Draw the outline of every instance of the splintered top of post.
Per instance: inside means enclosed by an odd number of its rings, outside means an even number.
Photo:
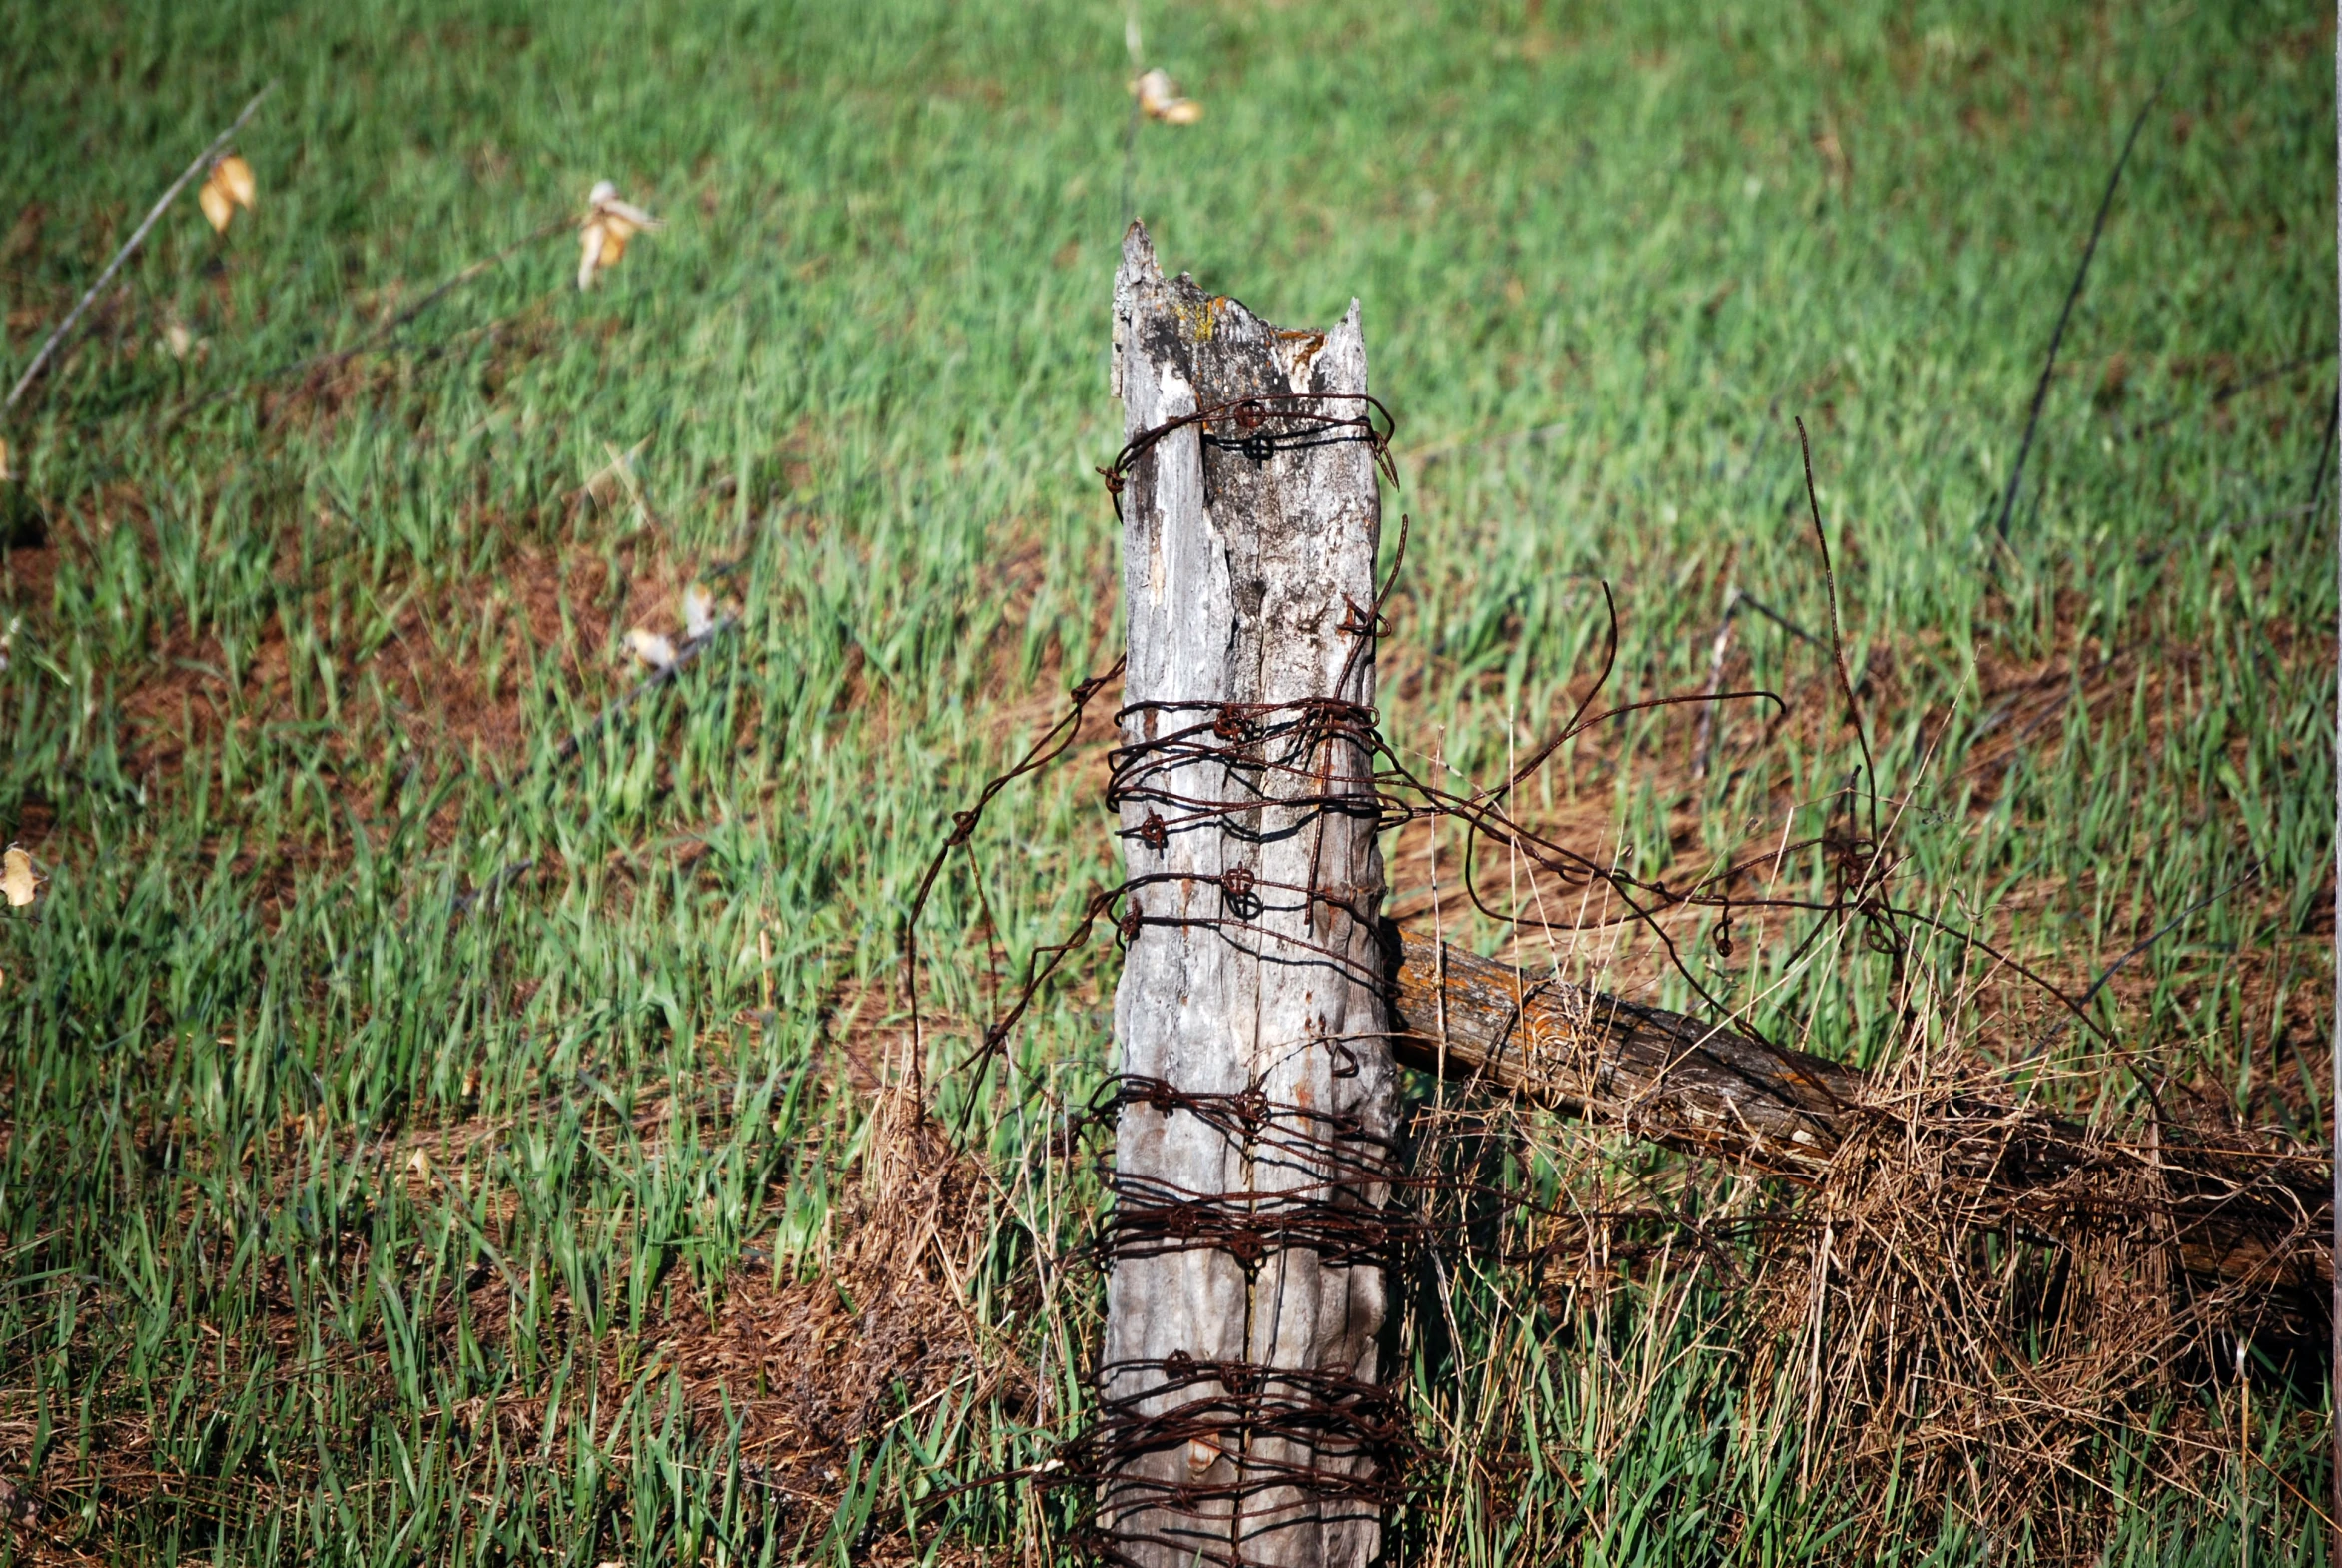
[[[1308,393],[1358,395],[1368,392],[1359,303],[1354,297],[1343,320],[1328,331],[1281,330],[1230,297],[1205,294],[1185,273],[1167,281],[1145,226],[1135,221],[1127,231],[1116,286],[1112,394],[1122,398],[1132,333],[1150,365],[1173,370],[1192,392],[1197,406],[1204,407],[1252,396]]]
[[[1207,294],[1185,276],[1167,281],[1143,226],[1129,229],[1115,295],[1116,390],[1124,404],[1125,444],[1111,472],[1122,522],[1130,649],[1125,688],[1128,701],[1284,703],[1328,699],[1371,705],[1372,657],[1357,628],[1371,624],[1381,501],[1377,477],[1389,422],[1367,393],[1367,366],[1358,305],[1328,331],[1282,331],[1230,298]]]

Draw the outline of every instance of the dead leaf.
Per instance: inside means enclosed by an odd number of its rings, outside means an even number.
[[[673,666],[676,660],[676,650],[667,637],[644,628],[639,627],[628,630],[625,641],[636,659],[656,670],[664,670]]]
[[[1180,96],[1176,84],[1166,71],[1158,68],[1146,72],[1130,85],[1137,97],[1142,111],[1149,117],[1171,125],[1191,125],[1202,117],[1202,107],[1193,100]]]
[[[0,891],[4,891],[10,905],[19,908],[34,904],[37,889],[45,879],[36,875],[30,855],[17,845],[11,844],[0,857]]]
[[[407,1164],[407,1170],[410,1175],[426,1184],[432,1180],[433,1173],[432,1163],[426,1151],[417,1147],[412,1153]]]
[[[199,192],[198,200],[204,214],[216,232],[224,232],[238,208],[254,210],[257,198],[257,185],[249,164],[239,155],[231,154],[214,164]]]
[[[589,212],[580,229],[581,253],[577,284],[581,291],[590,288],[598,273],[616,265],[622,258],[628,241],[634,234],[661,228],[661,223],[644,210],[620,199],[613,183],[605,180],[596,183],[589,194]]]
[[[230,154],[216,166],[213,175],[227,195],[240,207],[249,211],[256,209],[257,185],[249,164],[240,155]]]
[[[235,212],[232,200],[213,179],[208,179],[199,190],[198,199],[202,212],[216,232],[224,232]]]

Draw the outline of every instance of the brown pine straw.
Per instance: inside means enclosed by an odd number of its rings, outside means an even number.
[[[2214,1285],[2181,1269],[2172,1189],[2154,1161],[2108,1160],[2049,1186],[2020,1190],[1995,1181],[1968,1157],[1997,1134],[2016,1144],[2021,1113],[1983,1127],[1961,1105],[1991,1086],[1979,1060],[1956,1041],[1961,999],[1938,996],[1876,1088],[1875,1108],[1781,1223],[1763,1230],[1745,1302],[1767,1334],[1748,1380],[1758,1418],[1786,1415],[1803,1428],[1805,1481],[1827,1471],[1854,1495],[1881,1497],[1890,1471],[1905,1494],[1937,1499],[1997,1535],[2027,1526],[2035,1551],[2050,1560],[2087,1559],[2110,1521],[2109,1459],[2125,1449],[2158,1486],[2196,1496],[2238,1461],[2261,1466],[2249,1434],[2221,1429],[2228,1399],[2257,1379],[2256,1351],[2282,1382],[2324,1329],[2282,1311],[2273,1284],[2291,1273],[2314,1273],[2323,1227],[2307,1208],[2253,1269]],[[2267,1472],[2307,1510],[2320,1511],[2279,1472]],[[2160,1128],[2151,1116],[2135,1134],[2152,1151]]]

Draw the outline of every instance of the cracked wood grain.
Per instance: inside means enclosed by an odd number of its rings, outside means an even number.
[[[1261,791],[1257,806],[1145,840],[1146,802],[1123,805],[1127,874],[1156,879],[1133,896],[1146,915],[1197,925],[1146,925],[1130,943],[1115,1000],[1116,1068],[1203,1094],[1260,1090],[1272,1102],[1350,1115],[1373,1136],[1389,1137],[1396,1115],[1374,920],[1383,889],[1369,757],[1352,745],[1326,747],[1308,779],[1266,771],[1238,784],[1224,758],[1200,757],[1160,777],[1162,787],[1205,801]],[[1358,657],[1346,605],[1372,603],[1381,503],[1368,446],[1335,441],[1258,458],[1211,443],[1192,425],[1162,438],[1134,463],[1124,498],[1124,587],[1130,631],[1125,703],[1279,704],[1331,697],[1370,707],[1375,697],[1371,648]],[[1273,1248],[1248,1272],[1227,1251],[1196,1247],[1115,1262],[1110,1276],[1100,1394],[1150,1412],[1205,1406],[1224,1392],[1211,1383],[1165,1391],[1165,1357],[1329,1371],[1375,1383],[1387,1285],[1379,1268],[1331,1266],[1306,1247]],[[1380,1551],[1380,1519],[1274,1480],[1292,1465],[1344,1465],[1297,1438],[1249,1433],[1128,1457],[1102,1490],[1100,1524],[1127,1561],[1149,1568],[1203,1561],[1360,1568]],[[1366,392],[1366,358],[1357,305],[1326,333],[1283,333],[1236,302],[1163,275],[1144,227],[1131,226],[1115,284],[1115,382],[1131,436],[1243,395]],[[1243,1200],[1309,1186],[1313,1174],[1223,1136],[1190,1112],[1129,1104],[1117,1121],[1117,1187],[1126,1197],[1141,1185]],[[1222,914],[1221,873],[1242,867],[1264,888],[1347,889],[1354,919],[1320,899],[1268,896],[1235,933],[1209,924]],[[1163,1484],[1238,1488],[1183,1510],[1151,1504]],[[1360,799],[1356,813],[1277,801],[1277,797],[1332,792]],[[1125,746],[1152,741],[1163,714],[1138,711],[1124,719]],[[1272,1131],[1286,1139],[1319,1136],[1298,1122]],[[1377,1207],[1388,1194],[1362,1189],[1350,1198]]]

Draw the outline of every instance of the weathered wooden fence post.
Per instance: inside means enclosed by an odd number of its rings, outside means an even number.
[[[1233,301],[1162,275],[1144,227],[1132,225],[1115,287],[1115,382],[1129,433],[1121,498],[1130,651],[1113,790],[1131,884],[1121,926],[1127,950],[1114,1012],[1121,1086],[1107,1326],[1100,1370],[1101,1529],[1112,1552],[1140,1568],[1206,1563],[1361,1566],[1378,1552],[1396,1407],[1380,1390],[1395,1085],[1375,928],[1383,889],[1371,752],[1379,499],[1359,309],[1325,333],[1282,332]]]

